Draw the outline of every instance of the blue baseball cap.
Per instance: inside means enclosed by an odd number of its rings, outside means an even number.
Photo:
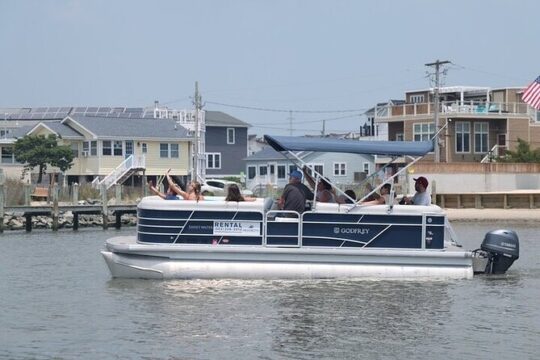
[[[297,170],[295,170],[291,172],[289,176],[301,180],[303,176],[301,172]]]

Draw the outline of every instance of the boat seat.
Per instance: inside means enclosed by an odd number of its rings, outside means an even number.
[[[263,206],[264,212],[271,210],[274,203],[274,199],[271,197],[267,197],[264,199],[264,203]]]

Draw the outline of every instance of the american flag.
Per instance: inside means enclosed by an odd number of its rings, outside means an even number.
[[[522,97],[523,101],[528,104],[532,107],[538,110],[540,110],[540,76],[535,79],[535,81],[530,84],[525,90]]]

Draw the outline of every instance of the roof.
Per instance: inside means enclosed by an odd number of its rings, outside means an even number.
[[[221,126],[226,127],[224,126],[239,127],[250,127],[251,125],[232,116],[227,114],[220,111],[205,111],[205,122],[207,126]]]
[[[244,159],[247,160],[283,160],[284,158],[282,154],[271,147],[267,146],[255,153]]]
[[[118,137],[123,138],[151,138],[162,139],[166,138],[179,139],[191,138],[188,134],[187,130],[182,126],[177,124],[175,120],[171,119],[128,118],[122,117],[99,117],[74,115],[67,117],[61,123],[66,123],[68,119],[72,119],[76,122],[95,135],[99,137],[106,138]]]
[[[268,144],[278,151],[304,151],[327,152],[349,153],[379,155],[394,156],[401,156],[405,155],[418,156],[423,156],[432,151],[433,151],[433,141],[427,141],[418,142],[410,141],[364,141],[337,139],[296,137],[286,136],[274,136],[264,135]]]
[[[84,136],[72,128],[67,125],[62,123],[59,121],[49,121],[51,122],[46,122],[40,123],[32,128],[32,129],[37,127],[39,125],[49,128],[50,130],[54,132],[59,136],[63,138],[84,138]]]

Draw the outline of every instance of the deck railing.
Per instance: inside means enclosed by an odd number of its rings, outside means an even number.
[[[463,102],[457,101],[442,101],[439,105],[439,114],[464,115],[468,114],[481,116],[500,115],[520,115],[529,116],[533,115],[529,106],[525,103],[497,102],[465,101]],[[410,116],[430,115],[434,113],[435,108],[434,103],[407,103],[398,105],[389,105],[379,106],[375,108],[376,118],[382,119],[386,118]]]

